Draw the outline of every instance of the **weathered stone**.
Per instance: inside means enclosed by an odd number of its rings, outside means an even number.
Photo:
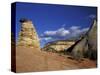
[[[72,41],[63,40],[59,40],[57,41],[51,42],[47,44],[43,47],[43,51],[44,49],[45,51],[49,49],[53,49],[58,52],[60,51],[64,51],[64,50],[69,48],[70,46],[71,48],[71,44],[72,45],[76,42]]]
[[[35,47],[39,48],[40,46],[38,37],[35,29],[33,23],[32,25],[32,21],[26,19],[22,19],[21,21],[20,19],[21,26],[21,30],[19,34],[19,37],[17,45],[20,46],[24,46]]]
[[[92,59],[97,59],[97,22],[98,21],[94,20],[93,24],[88,33],[88,44],[89,50],[88,57]]]
[[[75,44],[70,47],[70,48],[66,51],[71,52],[72,56],[74,56],[74,58],[79,59],[83,57],[88,57],[88,58],[96,60],[97,58],[97,22],[98,21],[94,20],[89,30],[86,34],[85,36],[84,36],[79,40],[75,42]]]

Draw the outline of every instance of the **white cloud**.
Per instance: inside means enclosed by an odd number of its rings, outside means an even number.
[[[84,28],[80,31],[83,32],[85,32],[89,30],[89,28]]]
[[[56,34],[60,36],[65,36],[69,34],[70,33],[69,30],[63,29],[65,28],[61,28],[57,30]]]
[[[58,37],[62,36],[61,37],[65,36],[70,33],[69,30],[64,29],[66,28],[60,28],[60,29],[53,31],[46,31],[45,30],[44,35],[49,36],[60,36]]]
[[[47,35],[55,35],[57,31],[45,31],[44,34]]]
[[[45,41],[50,40],[53,38],[49,37],[45,37],[44,40],[47,40]]]
[[[66,29],[63,27],[53,31],[45,31],[41,36],[41,40],[49,41],[52,40],[56,40],[67,39],[72,37],[76,37],[83,33],[88,31],[90,29],[88,28],[82,28],[79,26],[72,26],[68,29]]]
[[[75,30],[77,30],[81,27],[79,26],[73,26],[69,28],[74,31]]]
[[[70,26],[70,31],[81,33],[79,32],[82,32],[86,31],[90,28],[83,28],[82,30],[80,26],[72,26],[71,28]]]
[[[42,37],[44,38],[39,38],[40,41],[45,40],[45,41],[52,40],[52,37]]]
[[[90,29],[88,28],[84,28],[82,29],[81,27],[77,26],[72,26],[71,28],[70,26],[70,30],[71,34],[70,34],[72,37],[77,36],[83,33],[88,31]]]
[[[92,14],[88,16],[93,19],[96,18],[96,15]]]

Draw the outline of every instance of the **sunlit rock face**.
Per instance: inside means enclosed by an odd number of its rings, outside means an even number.
[[[20,46],[26,46],[31,47],[35,47],[39,48],[40,46],[38,37],[35,29],[33,24],[31,20],[23,19],[20,20],[21,26],[21,30],[19,34],[19,37],[17,45]]]
[[[58,51],[56,52],[67,50],[70,46],[71,48],[71,44],[72,45],[76,42],[72,41],[62,40],[56,40],[58,41],[51,42],[47,44],[43,47],[43,50],[48,51]]]
[[[94,20],[89,30],[86,34],[86,35],[81,38],[80,40],[76,41],[74,45],[73,45],[68,49],[69,53],[70,51],[72,55],[73,56],[77,59],[79,59],[85,57],[95,60],[97,59],[97,22],[98,21]]]

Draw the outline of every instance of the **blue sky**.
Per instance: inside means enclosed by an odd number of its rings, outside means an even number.
[[[60,5],[44,4],[27,3],[23,3],[17,2],[16,5],[16,32],[17,30],[16,34],[16,38],[18,39],[18,35],[20,31],[20,24],[19,20],[22,18],[26,18],[32,20],[33,23],[35,27],[39,37],[41,46],[42,47],[48,42],[56,40],[61,40],[66,39],[77,36],[82,33],[88,31],[89,28],[92,22],[92,19],[96,17],[97,15],[97,8],[95,7],[90,7],[76,6]]]

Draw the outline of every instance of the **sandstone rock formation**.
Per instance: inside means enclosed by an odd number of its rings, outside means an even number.
[[[69,40],[70,41],[64,40],[58,40],[56,41],[50,42],[43,47],[43,50],[48,51],[54,52],[55,50],[55,52],[64,51],[64,50],[69,48],[70,46],[71,48],[71,44],[72,45],[76,42]]]
[[[79,59],[85,57],[96,60],[97,58],[97,22],[98,21],[94,20],[89,30],[86,34],[85,36],[84,36],[79,40],[75,42],[75,44],[70,47],[67,51],[67,52],[71,52],[71,55],[75,57],[73,58]]]
[[[21,30],[19,34],[19,37],[17,45],[19,46],[23,46],[34,47],[39,48],[40,46],[38,37],[35,29],[33,24],[31,23],[33,22],[27,19],[22,19],[20,20],[21,26]]]

